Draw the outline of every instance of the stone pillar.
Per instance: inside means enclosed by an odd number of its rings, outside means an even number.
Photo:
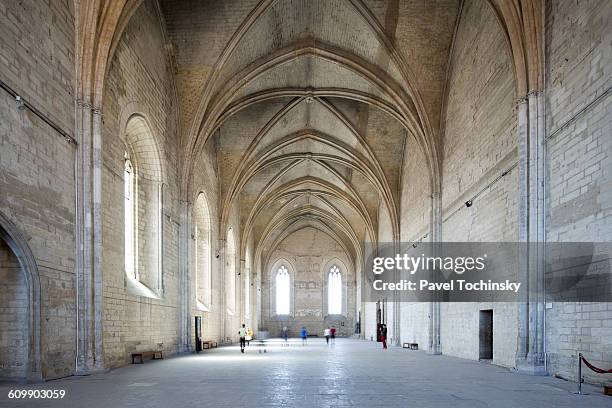
[[[103,289],[102,264],[101,177],[101,110],[97,108],[93,109],[89,101],[77,100],[76,131],[79,147],[77,152],[76,173],[77,177],[76,206],[76,240],[78,244],[76,253],[77,309],[77,342],[75,374],[84,375],[104,369],[104,362],[102,336],[102,295]]]
[[[102,258],[102,164],[102,109],[95,106],[92,110],[92,188],[93,246],[93,318],[94,322],[93,329],[94,337],[93,341],[94,353],[94,370],[99,371],[105,368],[103,349],[103,281]]]
[[[220,342],[223,342],[225,340],[226,330],[227,303],[226,296],[226,275],[225,252],[225,239],[221,238],[218,241],[217,247],[218,265],[220,265],[221,283],[220,299],[219,322],[219,334]]]
[[[430,236],[430,242],[434,244],[433,252],[432,256],[437,256],[439,252],[438,244],[442,241],[442,206],[441,195],[439,191],[434,191],[431,196]],[[429,340],[430,341],[429,350],[429,354],[441,354],[441,341],[440,334],[441,324],[440,305],[439,294],[434,292],[432,296],[432,302],[430,303]],[[437,270],[432,273],[438,273]]]
[[[246,260],[240,259],[238,284],[237,285],[239,289],[236,291],[237,295],[240,300],[240,324],[246,323],[246,312],[245,308],[246,296],[244,292],[246,288],[244,286],[245,282],[246,270]]]
[[[533,374],[546,374],[544,366],[544,311],[545,301],[544,297],[545,243],[545,217],[544,204],[545,182],[545,154],[544,99],[542,92],[534,91],[518,101],[519,172],[519,240],[521,244],[519,278],[524,283],[523,298],[519,304],[519,340],[516,365],[519,370]]]
[[[398,291],[393,291],[393,328],[392,337],[395,345],[400,346],[401,329],[400,324],[401,324],[400,315],[401,311],[400,304],[400,295]],[[399,232],[394,238],[394,253],[397,254],[401,252]],[[400,274],[397,268],[394,268],[394,282],[398,282],[400,279]]]
[[[180,290],[179,333],[180,337],[179,352],[191,352],[191,332],[192,328],[191,317],[191,283],[190,272],[190,251],[189,251],[191,236],[191,204],[186,201],[181,201],[180,205],[179,248],[179,284]]]
[[[257,330],[262,330],[261,323],[263,320],[263,315],[261,300],[262,276],[262,272],[258,262],[254,262],[255,271],[256,271],[254,280],[255,284],[255,288],[254,292],[255,296],[255,310],[257,322]]]

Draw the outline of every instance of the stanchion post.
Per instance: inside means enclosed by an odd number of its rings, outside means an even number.
[[[580,352],[578,355],[578,394],[582,394],[581,388],[582,382],[582,374],[581,370],[582,362],[582,355]]]
[[[582,363],[583,357],[582,353],[578,353],[578,390],[573,394],[584,395],[588,395],[582,393],[582,384],[583,380],[582,375]]]

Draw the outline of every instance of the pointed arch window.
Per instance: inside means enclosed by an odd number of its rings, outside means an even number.
[[[134,168],[127,152],[124,154],[124,249],[125,271],[128,276],[138,279],[136,264],[135,243],[135,210],[134,177]]]
[[[338,315],[342,314],[342,280],[340,268],[336,265],[333,265],[330,269],[328,276],[328,314],[333,315]]]
[[[153,298],[159,298],[164,294],[163,275],[163,229],[164,187],[159,150],[152,132],[145,118],[139,115],[132,115],[125,126],[124,156],[124,267],[130,292],[137,295]]]
[[[281,265],[277,271],[275,276],[276,296],[276,315],[290,315],[290,276],[287,268],[285,265]]]

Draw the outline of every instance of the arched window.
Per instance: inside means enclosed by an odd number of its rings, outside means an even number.
[[[236,271],[235,266],[236,248],[232,229],[229,229],[227,234],[226,257],[226,305],[229,313],[233,314],[235,310],[236,298]]]
[[[342,314],[342,279],[340,270],[337,265],[333,265],[330,269],[328,276],[328,314],[333,315],[337,315]]]
[[[203,193],[199,193],[194,206],[194,266],[195,292],[197,307],[202,310],[208,310],[211,300],[211,240],[210,215],[207,201]]]
[[[124,261],[126,276],[130,279],[128,287],[138,295],[156,298],[163,294],[163,278],[162,274],[163,256],[162,244],[163,230],[163,191],[162,172],[160,156],[153,134],[145,118],[139,115],[133,115],[126,124],[125,132],[124,169]]]
[[[275,279],[276,295],[276,315],[290,315],[290,276],[286,266],[282,264],[277,271]]]
[[[138,279],[136,264],[135,243],[135,209],[136,211],[134,188],[134,168],[127,152],[125,152],[124,157],[124,250],[125,270],[127,275],[135,279]]]

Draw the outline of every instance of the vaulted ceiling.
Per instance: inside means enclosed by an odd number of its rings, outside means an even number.
[[[237,208],[243,245],[251,238],[259,250],[269,252],[290,233],[306,226],[313,226],[332,236],[355,257],[362,242],[381,239],[382,224],[390,226],[388,240],[397,235],[403,163],[405,138],[416,137],[431,165],[417,177],[429,177],[436,165],[437,133],[450,48],[460,0],[366,0],[290,0],[192,1],[162,0],[162,5],[176,64],[176,84],[181,107],[181,123],[186,155],[186,175],[193,171],[194,161],[206,144],[213,144],[216,152],[219,179],[221,227],[228,226],[231,209]]]

